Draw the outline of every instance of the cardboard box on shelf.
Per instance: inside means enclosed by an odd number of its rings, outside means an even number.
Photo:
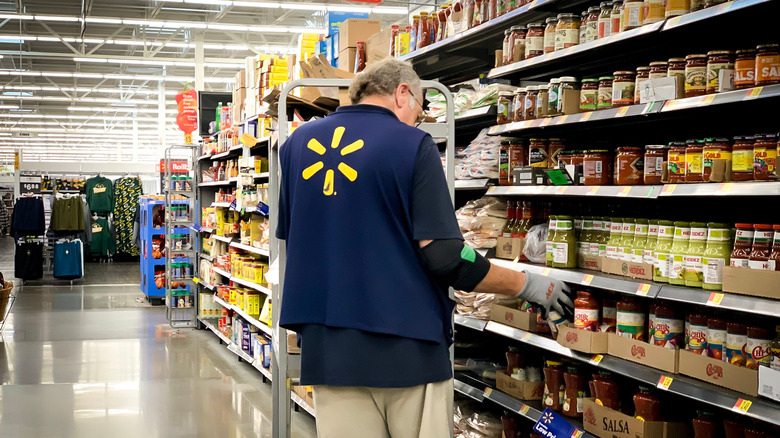
[[[367,19],[347,19],[341,23],[339,33],[339,42],[338,51],[341,52],[350,47],[357,47],[357,42],[361,41],[365,42],[373,35],[381,30],[381,23],[379,20]]]
[[[747,295],[776,299],[780,298],[780,272],[776,271],[760,270],[727,266],[723,267],[723,291]]]
[[[684,438],[692,436],[691,426],[687,423],[656,422],[644,421],[600,405],[596,403],[594,399],[585,399],[583,405],[583,424],[586,431],[600,438]]]
[[[653,280],[653,265],[641,263],[628,262],[604,257],[602,257],[601,264],[602,272],[619,275],[640,279],[649,280]]]
[[[521,258],[523,249],[525,244],[525,238],[509,238],[501,236],[497,238],[496,255],[499,258],[514,260],[517,258]]]
[[[672,373],[676,373],[678,369],[679,357],[679,350],[666,348],[650,344],[646,342],[619,336],[613,333],[608,333],[608,354],[644,365]]]
[[[297,343],[297,333],[292,331],[287,330],[287,349],[289,354],[300,354],[301,350]]]
[[[527,312],[497,304],[494,303],[490,312],[490,320],[516,328],[529,331],[537,331],[537,313]]]
[[[521,400],[541,400],[544,392],[544,382],[533,382],[521,381],[513,378],[503,370],[498,370],[496,373],[497,389],[511,396]]]
[[[602,271],[602,257],[598,256],[587,255],[581,256],[578,256],[578,265],[580,268],[598,271]]]
[[[758,372],[759,395],[772,399],[776,401],[780,402],[780,371],[761,366]]]
[[[758,370],[754,370],[739,366],[720,360],[697,354],[689,351],[681,350],[679,353],[679,373],[689,376],[720,386],[724,387],[753,396],[758,396]]]
[[[319,57],[312,58],[308,64],[304,63],[300,63],[302,77],[313,78],[335,78],[350,79],[354,77],[354,74],[338,69],[332,67],[324,56],[320,55]],[[316,103],[317,99],[322,97],[339,101],[341,105],[350,105],[348,89],[344,88],[321,87],[317,88],[308,87],[303,89],[301,97],[306,100]]]
[[[608,345],[609,333],[595,332],[577,329],[569,323],[558,325],[559,332],[557,338],[558,343],[563,346],[581,352],[598,354],[608,352]]]
[[[329,35],[338,34],[341,23],[349,19],[369,19],[369,13],[359,12],[350,12],[330,11],[325,14],[325,21]]]
[[[348,48],[339,54],[337,61],[338,69],[346,71],[352,73],[354,72],[357,48]]]
[[[234,88],[245,88],[246,86],[246,70],[243,69],[236,73],[235,77]]]
[[[571,89],[565,88],[561,94],[561,102],[563,113],[564,115],[577,114],[580,112],[579,106],[580,104],[580,91],[575,89]]]
[[[366,40],[366,61],[367,65],[378,61],[389,56],[391,41],[392,29],[388,28],[376,33]]]

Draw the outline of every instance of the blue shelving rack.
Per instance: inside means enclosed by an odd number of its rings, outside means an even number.
[[[141,288],[147,298],[151,301],[162,301],[165,297],[166,287],[158,288],[155,283],[155,271],[165,272],[166,262],[166,256],[157,259],[153,259],[153,238],[157,237],[165,242],[166,227],[153,228],[153,219],[156,213],[161,209],[165,208],[165,201],[143,198],[140,204],[140,220],[141,256],[140,260]],[[174,228],[174,234],[189,234],[191,230],[187,227]],[[190,257],[185,258],[176,258],[171,261],[175,263],[184,262],[190,262]],[[179,204],[186,205],[189,201],[172,201],[174,205]],[[187,289],[191,289],[188,284]]]

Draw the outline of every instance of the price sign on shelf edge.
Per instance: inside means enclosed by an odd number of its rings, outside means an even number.
[[[20,176],[20,193],[25,194],[31,193],[32,194],[40,194],[42,185],[42,178],[38,175],[29,175],[25,176]]]

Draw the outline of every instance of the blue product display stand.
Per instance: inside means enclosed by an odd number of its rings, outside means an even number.
[[[164,299],[165,295],[165,287],[158,288],[155,283],[155,271],[165,271],[166,257],[162,257],[158,259],[153,258],[153,237],[160,237],[164,242],[165,230],[164,225],[156,229],[153,224],[153,219],[156,213],[165,207],[165,201],[149,199],[143,198],[140,204],[140,222],[139,229],[141,244],[140,266],[141,280],[140,284],[143,292],[148,299]],[[190,234],[190,229],[186,227],[176,228],[174,234]],[[190,262],[190,258],[176,258],[171,262]],[[179,204],[188,205],[189,201],[184,200],[182,201],[173,201],[174,205]]]

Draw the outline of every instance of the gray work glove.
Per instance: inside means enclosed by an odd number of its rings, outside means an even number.
[[[547,276],[532,273],[527,271],[522,271],[526,274],[526,279],[523,287],[515,296],[538,306],[542,312],[542,316],[546,318],[547,314],[551,311],[555,311],[566,317],[573,316],[574,305],[571,296],[571,290],[564,282]]]

